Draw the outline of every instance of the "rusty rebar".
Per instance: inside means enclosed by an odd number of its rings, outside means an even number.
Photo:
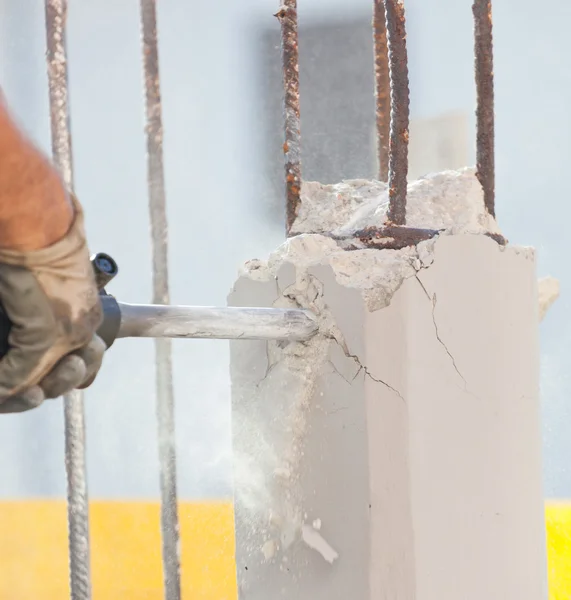
[[[284,98],[284,142],[283,147],[285,164],[286,196],[286,233],[289,235],[299,209],[301,188],[301,144],[300,121],[299,70],[297,8],[297,0],[282,0],[282,4],[276,14],[281,26],[281,44]]]
[[[441,234],[445,230],[428,229],[389,225],[385,227],[370,226],[362,229],[341,234],[328,233],[324,234],[337,242],[339,246],[345,250],[374,249],[387,249],[398,250],[407,247],[415,246],[421,242],[429,240]],[[507,245],[507,240],[499,234],[491,233],[484,234],[503,246]]]
[[[373,30],[375,65],[376,124],[377,139],[378,173],[378,180],[388,182],[388,155],[390,132],[390,86],[387,39],[386,30],[386,14],[383,0],[374,0],[373,21]]]
[[[395,225],[404,225],[406,220],[407,179],[408,171],[409,111],[409,88],[404,5],[402,0],[383,0],[386,14],[386,30],[388,50],[391,107],[390,114],[389,165],[388,181],[389,187],[389,208],[387,216],[388,222]]]
[[[64,411],[65,459],[67,479],[67,503],[68,521],[70,596],[72,600],[89,600],[91,596],[89,524],[89,510],[86,471],[85,446],[85,421],[83,395],[80,391],[74,391],[64,396]],[[54,161],[61,173],[64,183],[68,190],[73,190],[73,167],[69,109],[66,40],[67,0],[45,0],[45,11],[47,50],[46,57],[47,63],[52,149]]]
[[[475,69],[477,96],[477,177],[483,188],[485,206],[491,215],[495,217],[495,162],[494,139],[494,94],[493,49],[492,12],[491,0],[475,0],[472,7],[474,18],[475,46]]]
[[[340,243],[340,246],[347,250],[364,248],[385,249],[392,249],[397,250],[410,246],[414,246],[423,241],[431,239],[440,233],[440,230],[430,229],[413,228],[390,225],[385,227],[376,227],[372,226],[344,234],[328,234],[328,236]]]
[[[158,52],[156,4],[155,0],[140,0],[141,15],[146,111],[147,162],[153,269],[153,304],[169,304],[168,264],[168,225],[167,221],[163,158],[163,132]],[[161,500],[161,523],[163,574],[166,600],[181,600],[179,537],[179,525],[177,505],[177,495],[174,396],[172,373],[172,355],[170,339],[157,339],[155,343],[156,353],[156,378]]]

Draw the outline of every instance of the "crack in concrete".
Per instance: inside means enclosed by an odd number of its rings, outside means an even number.
[[[399,391],[395,388],[386,382],[373,376],[368,369],[368,368],[361,364],[359,360],[356,356],[349,355],[349,357],[356,361],[360,368],[365,374],[367,376],[372,380],[377,383],[379,383],[395,393],[404,403],[406,403],[405,399]]]
[[[326,412],[325,414],[328,416],[330,416],[346,410],[349,410],[350,407],[346,406],[341,406],[343,407],[340,407],[331,411]]]
[[[435,312],[437,301],[436,293],[435,295],[434,293],[432,301],[432,318],[435,330],[435,334],[437,339],[442,346],[445,350],[451,361],[455,370],[464,383],[464,387],[467,392],[467,382],[465,378],[459,370],[454,357],[440,336],[438,326],[436,321]]]
[[[437,300],[436,294],[430,295],[420,278],[416,275],[415,277],[427,297],[432,305],[432,319],[436,338],[447,354],[457,374],[462,380],[464,384],[464,391],[468,392],[466,379],[460,371],[457,365],[454,357],[441,337],[435,315]]]
[[[353,360],[359,368],[357,372],[349,384],[354,381],[361,372],[365,373],[371,380],[384,386],[398,395],[403,402],[406,402],[401,393],[395,388],[386,382],[373,376],[367,367],[363,365],[357,355],[351,354],[344,341],[341,342],[332,334],[325,336],[329,339],[335,342],[342,350],[345,356]],[[345,381],[348,380],[342,376]]]
[[[418,275],[417,273],[415,276],[415,277],[417,281],[421,287],[425,294],[427,298],[431,301],[432,301],[432,299],[426,288],[421,280]]]
[[[272,365],[268,364],[268,366],[264,375],[258,382],[256,385],[256,388],[259,388],[260,386],[268,377],[277,363],[273,363]]]
[[[359,368],[352,380],[348,381],[337,369],[330,359],[329,361],[335,370],[347,383],[352,383],[357,377],[361,371],[373,381],[382,385],[393,392],[406,404],[405,397],[395,388],[386,382],[373,376],[367,367],[363,365],[357,355],[351,354],[344,340],[339,340],[334,333],[321,333],[325,338],[337,343],[342,350],[345,356],[353,360]],[[329,312],[326,306],[319,307],[315,306],[318,299],[323,299],[323,291],[324,285],[322,281],[313,274],[306,273],[308,280],[307,290],[314,279],[321,287],[315,286],[315,295],[311,300],[307,299],[309,306],[303,304],[298,300],[301,290],[296,290],[296,295],[282,291],[283,296],[294,302],[298,308],[308,308],[314,310],[317,314],[327,312]],[[335,321],[331,315],[333,323]],[[338,333],[342,336],[341,332]]]
[[[352,380],[348,380],[337,368],[334,363],[330,358],[327,362],[328,362],[336,374],[341,378],[347,383],[351,385],[354,380],[354,377]]]

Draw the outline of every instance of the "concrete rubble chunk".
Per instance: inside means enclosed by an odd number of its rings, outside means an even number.
[[[501,233],[492,216],[485,209],[482,190],[473,167],[459,170],[430,174],[409,184],[407,200],[407,226],[417,228],[444,229],[451,233]],[[371,226],[383,227],[388,209],[388,185],[380,181],[348,180],[334,185],[325,185],[315,182],[303,183],[299,213],[292,230],[298,233],[320,233],[329,232],[341,234]]]

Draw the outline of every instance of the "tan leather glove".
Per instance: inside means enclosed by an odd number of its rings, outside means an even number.
[[[0,303],[12,325],[8,339],[9,351],[0,360],[0,413],[20,412],[37,407],[47,398],[55,398],[76,388],[88,387],[94,379],[101,365],[106,345],[95,333],[102,320],[102,312],[86,241],[81,207],[74,198],[75,219],[67,235],[57,243],[45,249],[27,252],[0,249]]]

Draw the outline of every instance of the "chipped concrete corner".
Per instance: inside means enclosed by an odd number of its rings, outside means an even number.
[[[460,181],[472,195],[474,174],[466,170],[431,177],[432,195],[427,192],[422,226],[440,228],[445,220],[456,222],[436,239],[402,250],[342,250],[325,234],[303,234],[290,239],[265,262],[252,260],[245,267],[228,300],[234,306],[296,306],[313,310],[320,323],[320,333],[307,343],[232,342],[231,349],[232,400],[235,465],[237,565],[241,600],[265,600],[270,589],[279,597],[319,600],[336,598],[479,599],[488,595],[490,582],[494,582],[494,596],[536,600],[544,590],[544,555],[538,405],[538,298],[533,249],[501,246],[481,233],[496,226],[484,212],[480,193],[459,216]],[[327,222],[331,229],[372,223],[383,211],[383,194],[361,201],[353,190],[349,208]],[[323,188],[336,195],[335,186],[311,184],[322,202]],[[463,587],[459,590],[446,574],[452,572]],[[361,182],[359,190],[370,190],[374,182]],[[469,539],[470,553],[461,552]]]

